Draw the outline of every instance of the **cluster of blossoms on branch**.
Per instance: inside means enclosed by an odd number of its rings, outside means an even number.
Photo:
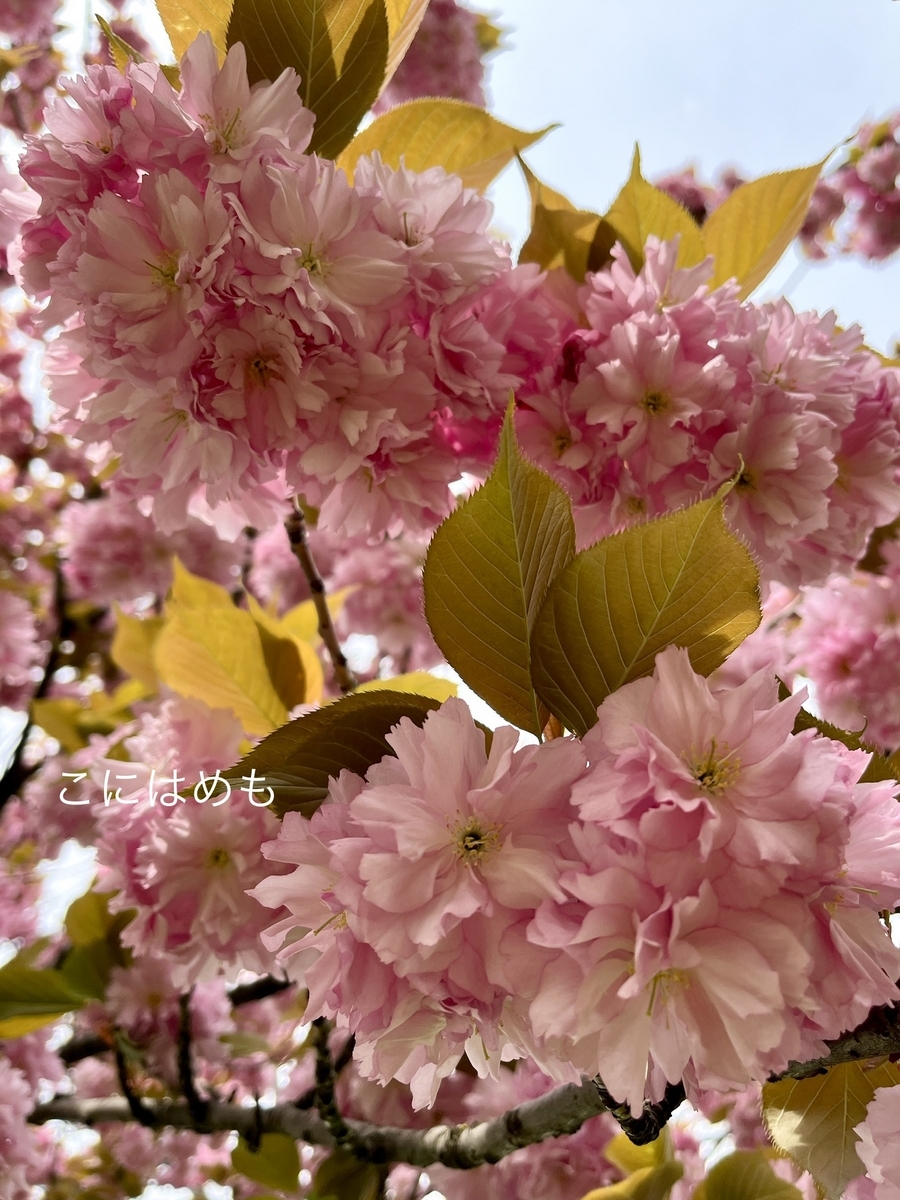
[[[774,677],[763,671],[736,688],[717,688],[694,674],[683,650],[659,655],[653,679],[628,684],[601,705],[597,724],[581,742],[566,738],[516,750],[516,730],[496,730],[490,752],[464,704],[451,699],[419,729],[404,721],[388,739],[395,753],[360,778],[344,772],[312,820],[290,812],[265,855],[296,870],[266,879],[253,893],[266,904],[291,912],[263,937],[310,991],[310,1013],[336,1019],[354,1033],[364,1074],[410,1083],[417,1105],[432,1103],[440,1080],[463,1054],[495,1074],[504,1058],[530,1056],[557,1079],[599,1074],[612,1093],[638,1113],[646,1095],[660,1100],[667,1081],[687,1080],[694,1089],[734,1089],[825,1050],[824,1041],[859,1023],[873,1006],[895,1000],[900,955],[886,936],[878,914],[900,898],[896,865],[898,826],[893,784],[859,784],[868,757],[812,735],[791,733],[802,696],[778,704]]]
[[[40,196],[40,213],[22,229],[21,279],[36,298],[52,297],[43,319],[70,326],[55,344],[49,371],[54,399],[72,414],[71,428],[87,441],[109,441],[122,460],[118,480],[136,497],[153,492],[155,520],[165,529],[177,528],[200,487],[211,505],[238,499],[248,523],[263,525],[283,483],[321,509],[324,523],[358,533],[433,526],[449,510],[449,484],[485,456],[510,387],[522,386],[558,337],[564,319],[542,292],[536,270],[512,267],[506,250],[487,235],[491,206],[438,168],[419,175],[360,162],[353,186],[334,164],[305,154],[314,118],[300,103],[292,72],[250,94],[240,45],[219,71],[211,41],[200,38],[183,59],[181,93],[151,64],[91,69],[88,79],[67,85],[74,106],[63,101],[47,110],[49,134],[31,146],[21,164],[22,175]]]

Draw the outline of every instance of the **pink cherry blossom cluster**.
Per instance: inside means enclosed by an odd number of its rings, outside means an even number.
[[[684,1078],[691,1089],[734,1089],[823,1050],[824,1040],[858,1024],[873,1006],[897,999],[900,958],[878,916],[900,899],[900,822],[891,784],[858,784],[869,757],[809,732],[791,734],[801,697],[778,703],[776,678],[764,670],[737,687],[715,687],[692,671],[686,652],[672,647],[659,656],[654,676],[625,686],[605,701],[583,743],[570,737],[516,749],[517,730],[497,729],[489,749],[463,702],[450,699],[419,728],[404,719],[388,737],[394,752],[361,778],[344,771],[311,821],[290,812],[265,857],[295,869],[263,880],[252,892],[263,904],[288,911],[262,938],[310,992],[308,1016],[327,1015],[355,1033],[357,1061],[365,1077],[409,1083],[417,1107],[430,1102],[464,1050],[482,1074],[497,1074],[503,1060],[528,1055],[555,1079],[600,1074],[613,1095],[639,1110],[646,1094],[658,1100],[666,1083]]]
[[[866,1168],[866,1177],[855,1186],[855,1200],[900,1200],[900,1144],[897,1137],[900,1132],[900,1088],[896,1087],[878,1088],[868,1106],[865,1119],[855,1130],[860,1139],[855,1149]]]
[[[182,89],[177,93],[154,64],[90,68],[46,114],[48,132],[30,144],[20,172],[40,198],[40,213],[23,227],[19,254],[22,285],[47,305],[43,320],[67,325],[47,357],[52,396],[70,415],[70,429],[87,442],[109,442],[122,459],[117,484],[131,496],[152,495],[156,522],[167,532],[183,524],[189,503],[200,488],[211,506],[238,498],[248,524],[259,525],[251,503],[274,500],[265,486],[281,478],[322,512],[323,525],[352,533],[432,527],[452,505],[448,485],[473,463],[485,466],[510,388],[523,386],[561,337],[565,316],[540,287],[541,275],[531,266],[512,268],[507,250],[487,235],[491,204],[436,167],[419,175],[363,159],[352,184],[334,164],[305,153],[314,119],[297,98],[297,77],[288,70],[274,83],[248,87],[243,46],[234,46],[220,71],[208,36],[194,42],[181,63]]]
[[[810,209],[800,235],[801,246],[812,258],[823,259],[835,251],[856,254],[875,261],[884,260],[900,248],[900,141],[896,138],[900,127],[900,113],[895,113],[881,122],[863,124],[849,149],[846,161],[819,181],[813,196]]]
[[[373,111],[380,113],[397,104],[423,97],[444,97],[464,101],[481,107],[485,106],[483,52],[478,33],[480,17],[455,0],[431,0],[409,49],[376,104]]]
[[[123,739],[131,760],[96,759],[90,771],[95,783],[101,786],[110,770],[114,800],[97,811],[96,822],[100,890],[117,892],[110,904],[113,912],[136,908],[136,917],[123,932],[123,941],[143,955],[168,962],[175,985],[184,988],[199,979],[212,979],[224,967],[266,972],[274,961],[259,940],[269,915],[246,894],[269,871],[259,847],[279,829],[276,817],[266,809],[236,802],[217,806],[170,800],[164,805],[147,803],[151,772],[171,785],[174,771],[179,773],[181,789],[232,765],[239,758],[243,732],[238,721],[226,711],[210,709],[199,701],[176,698],[163,701],[156,713],[142,713],[136,731]]]
[[[57,18],[61,0],[4,0],[0,5],[0,40],[11,57],[12,78],[7,81],[0,95],[0,124],[21,136],[37,131],[41,126],[45,103],[55,85],[62,66],[62,56],[52,43],[58,30]]]
[[[214,528],[190,516],[184,528],[169,536],[161,534],[151,520],[136,509],[134,503],[113,492],[102,498],[69,505],[63,511],[58,528],[64,575],[69,595],[74,599],[89,599],[99,605],[123,604],[149,594],[162,598],[168,592],[172,579],[172,558],[176,555],[190,572],[228,587],[238,586],[245,551],[243,539],[227,540],[219,538]]]
[[[736,678],[766,663],[786,681],[798,675],[811,683],[817,711],[828,721],[844,730],[862,731],[865,742],[891,753],[900,746],[900,688],[896,667],[900,650],[900,544],[889,540],[878,547],[885,563],[881,574],[858,570],[848,577],[833,575],[821,587],[805,587],[796,592],[781,588],[766,602],[763,625],[743,644],[724,669]]]
[[[659,515],[711,495],[728,479],[736,482],[726,501],[727,518],[752,551],[765,578],[790,583],[819,582],[834,570],[845,572],[861,557],[872,530],[900,514],[900,376],[863,347],[860,329],[839,330],[834,315],[796,314],[785,300],[767,304],[739,303],[734,285],[708,291],[709,263],[689,269],[676,268],[676,244],[649,239],[643,269],[636,274],[622,248],[614,249],[612,267],[589,277],[577,296],[586,326],[573,332],[532,395],[520,390],[519,436],[527,453],[554,475],[573,496],[580,542],[586,544],[647,516]]]
[[[734,168],[727,168],[720,173],[717,184],[710,184],[697,177],[695,167],[691,165],[674,172],[653,179],[654,186],[665,192],[680,203],[701,226],[711,213],[738,187],[745,181]]]

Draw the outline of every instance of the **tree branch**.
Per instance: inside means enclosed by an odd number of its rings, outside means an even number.
[[[346,1120],[357,1154],[374,1163],[401,1162],[425,1168],[435,1163],[462,1170],[499,1161],[516,1150],[548,1138],[574,1133],[590,1118],[606,1111],[593,1082],[586,1079],[581,1085],[567,1084],[537,1099],[525,1103],[492,1121],[456,1126],[439,1125],[426,1130],[376,1126],[366,1122]],[[335,1140],[315,1110],[299,1109],[292,1102],[260,1109],[211,1100],[203,1127],[207,1131],[235,1131],[251,1139],[259,1132],[277,1132],[314,1144],[334,1146]],[[80,1100],[74,1097],[59,1097],[37,1107],[28,1119],[33,1125],[59,1119],[88,1126],[131,1121],[135,1117],[127,1100],[118,1098]],[[184,1100],[142,1100],[142,1106],[156,1127],[195,1129],[197,1124]]]
[[[284,522],[292,550],[300,565],[307,580],[318,617],[318,631],[331,660],[339,687],[344,694],[354,690],[357,685],[357,681],[340,646],[327,602],[325,586],[316,566],[309,546],[305,516],[299,500],[295,498],[292,512]]]
[[[822,1073],[834,1066],[850,1062],[900,1054],[900,1009],[893,1006],[882,1006],[872,1010],[864,1022],[854,1030],[826,1043],[830,1052],[825,1056],[802,1063],[792,1061],[784,1071],[770,1076],[770,1083],[789,1077],[797,1080],[809,1078]]]

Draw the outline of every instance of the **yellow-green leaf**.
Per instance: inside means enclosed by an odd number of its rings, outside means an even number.
[[[242,1136],[232,1152],[232,1167],[252,1181],[287,1192],[293,1192],[297,1190],[300,1167],[299,1154],[294,1140],[284,1133],[263,1133],[257,1150],[252,1150]]]
[[[71,754],[87,745],[87,738],[79,728],[79,718],[84,710],[80,702],[73,697],[62,697],[51,699],[39,698],[31,702],[31,719],[51,737],[58,741],[65,752]]]
[[[198,35],[204,32],[210,32],[221,62],[226,52],[226,34],[230,20],[233,0],[156,0],[159,13],[171,42],[176,58],[180,59],[188,47]]]
[[[763,1117],[774,1144],[811,1175],[829,1197],[837,1200],[848,1182],[864,1173],[865,1168],[855,1149],[859,1139],[853,1128],[865,1119],[867,1108],[877,1088],[897,1086],[900,1082],[900,1066],[887,1062],[867,1069],[863,1063],[853,1062],[832,1067],[827,1073],[804,1080],[787,1079],[764,1085],[762,1093]]]
[[[239,780],[253,768],[274,791],[273,811],[282,816],[288,811],[299,811],[309,818],[327,795],[329,782],[345,768],[363,777],[372,764],[393,753],[385,737],[402,718],[407,717],[420,726],[439,702],[428,697],[385,690],[371,693],[349,695],[320,709],[298,718],[271,734],[225,775],[231,780]]]
[[[771,1169],[765,1149],[750,1151],[737,1151],[714,1165],[693,1194],[692,1200],[802,1200],[803,1193],[788,1181],[780,1177]]]
[[[799,231],[806,216],[814,189],[825,160],[813,166],[769,175],[741,185],[707,219],[702,231],[707,251],[715,257],[714,273],[710,285],[715,288],[733,277],[739,282],[741,298],[748,296],[770,272]]]
[[[219,607],[230,608],[234,607],[231,595],[224,587],[200,576],[193,575],[182,563],[176,555],[173,559],[173,581],[170,594],[171,600],[184,607],[195,608]]]
[[[410,46],[428,7],[429,0],[385,0],[387,13],[389,33],[389,43],[383,88],[389,82]]]
[[[61,972],[51,968],[35,969],[29,965],[34,955],[26,949],[0,969],[0,1038],[9,1038],[22,1036],[56,1020],[68,1013],[81,1007],[87,998],[86,994],[73,988]]]
[[[635,1172],[673,1159],[670,1135],[666,1127],[654,1141],[640,1145],[633,1143],[624,1132],[617,1135],[604,1147],[603,1156],[626,1176]]]
[[[621,1182],[592,1190],[584,1196],[582,1200],[666,1200],[673,1186],[683,1175],[683,1167],[679,1162],[669,1161],[655,1166],[642,1168],[634,1172]]]
[[[140,53],[115,33],[106,20],[98,15],[97,20],[105,37],[106,37],[115,66],[119,71],[124,72],[129,62],[141,63],[145,61]]]
[[[458,694],[458,688],[456,684],[425,671],[416,671],[385,679],[377,679],[361,684],[356,689],[357,693],[389,690],[397,692],[407,692],[418,695],[427,696],[441,703]]]
[[[338,161],[351,176],[359,157],[377,151],[389,166],[398,167],[402,156],[408,168],[418,172],[437,165],[461,177],[467,186],[484,190],[515,155],[544,137],[555,125],[530,134],[507,125],[475,105],[449,99],[418,99],[396,106],[380,116],[355,137]]]
[[[165,621],[159,617],[136,618],[121,611],[116,604],[115,609],[116,629],[110,652],[113,660],[126,674],[140,681],[153,692],[158,691],[159,683],[153,659],[153,646]]]
[[[527,183],[531,199],[531,231],[520,252],[519,262],[535,262],[544,270],[562,267],[579,283],[583,282],[588,266],[591,249],[601,218],[598,214],[578,209],[564,196],[543,184],[520,157],[519,162]]]
[[[317,703],[321,701],[324,689],[324,674],[321,661],[309,641],[299,636],[295,630],[303,621],[287,621],[291,613],[280,619],[263,609],[254,598],[248,594],[249,611],[259,627],[267,663],[273,683],[280,697],[289,710],[299,703]],[[266,633],[279,642],[288,641],[293,647],[293,658],[289,652],[284,655],[276,654],[275,647],[266,641]],[[302,678],[303,692],[301,696],[299,679]],[[339,612],[340,602],[336,602],[335,609]],[[299,663],[299,677],[295,660]],[[316,617],[313,609],[313,622]]]
[[[652,673],[656,655],[671,644],[687,648],[695,671],[709,675],[757,626],[761,618],[757,571],[749,552],[724,524],[722,498],[716,497],[609,537],[579,554],[553,581],[535,624],[532,640],[534,684],[541,699],[566,726],[582,734],[596,721],[596,709],[605,698],[627,682]]]
[[[292,67],[300,77],[300,94],[305,105],[317,115],[310,149],[325,157],[334,158],[348,145],[363,115],[371,108],[382,86],[387,66],[390,36],[385,0],[235,0],[227,37],[228,46],[242,41],[246,49],[250,82],[276,79],[285,68]]]
[[[635,270],[639,270],[644,261],[644,247],[648,237],[654,235],[664,241],[680,236],[677,262],[679,266],[692,266],[702,261],[707,252],[699,226],[686,209],[666,193],[655,187],[642,177],[640,153],[636,146],[630,176],[604,219],[613,227]]]
[[[108,908],[108,896],[90,890],[70,904],[65,917],[65,926],[70,942],[75,946],[85,946],[94,941],[104,939],[114,922]]]
[[[552,580],[571,560],[576,546],[570,501],[563,490],[544,472],[520,456],[515,437],[511,404],[501,434],[498,458],[485,484],[454,511],[436,531],[428,550],[424,571],[425,614],[432,633],[445,658],[469,686],[507,720],[540,736],[547,717],[533,687],[530,636],[542,601]]]
[[[377,1200],[383,1193],[384,1169],[362,1160],[351,1152],[337,1148],[318,1166],[308,1200]]]
[[[306,702],[307,684],[303,663],[298,645],[293,638],[276,636],[264,624],[257,622],[257,627],[270,680],[276,693],[287,711]]]
[[[154,647],[154,659],[159,678],[181,695],[202,700],[211,707],[231,709],[249,734],[266,735],[287,720],[287,710],[275,691],[270,679],[259,631],[250,613],[233,607],[190,608],[172,604],[169,618]]]

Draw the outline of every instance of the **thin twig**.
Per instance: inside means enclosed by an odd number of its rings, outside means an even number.
[[[309,544],[305,516],[299,500],[295,497],[292,512],[284,522],[292,550],[303,571],[309,586],[318,617],[318,632],[331,660],[340,690],[345,694],[353,691],[357,685],[357,681],[349,666],[338,639],[327,600],[325,586],[313,559]]]
[[[202,1097],[197,1090],[193,1069],[191,1050],[191,993],[179,995],[178,1064],[180,1086],[192,1116],[198,1126],[202,1127],[205,1123],[210,1103]]]
[[[350,1150],[356,1150],[356,1140],[352,1131],[338,1108],[335,1095],[336,1073],[336,1065],[329,1048],[329,1037],[332,1027],[330,1023],[323,1018],[318,1018],[313,1023],[311,1035],[316,1057],[315,1080],[315,1105],[321,1118],[331,1133],[338,1145]]]
[[[156,1123],[156,1117],[153,1111],[145,1105],[143,1101],[134,1090],[131,1081],[127,1064],[117,1030],[114,1046],[115,1058],[119,1083],[131,1115],[138,1123],[151,1129]]]

